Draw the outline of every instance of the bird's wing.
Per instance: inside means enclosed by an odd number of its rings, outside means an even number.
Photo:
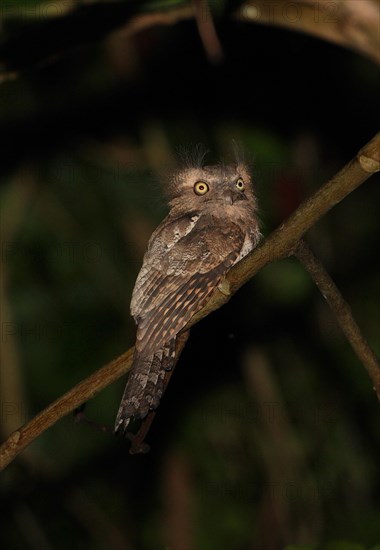
[[[153,291],[163,277],[165,265],[164,264],[173,247],[191,231],[199,218],[199,213],[190,213],[181,217],[172,219],[170,215],[165,218],[152,234],[149,241],[147,250],[143,259],[143,264],[136,280],[131,301],[131,312],[136,321],[142,316],[146,308],[154,307],[154,301]]]
[[[209,216],[208,218],[201,217],[194,226],[191,231],[187,231],[189,225],[183,224],[186,229],[178,238],[178,222],[171,227],[168,223],[159,226],[152,238],[134,290],[132,302],[132,312],[138,325],[136,349],[144,354],[153,354],[183,329],[194,314],[202,308],[227,271],[235,262],[243,246],[245,235],[237,224]],[[172,246],[167,246],[170,231],[177,240]]]

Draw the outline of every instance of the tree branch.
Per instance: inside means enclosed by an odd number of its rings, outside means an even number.
[[[380,18],[378,1],[374,0],[296,0],[292,2],[285,0],[251,0],[242,4],[237,13],[237,17],[244,21],[288,28],[293,31],[297,31],[316,36],[324,40],[335,43],[363,54],[378,64],[380,63],[380,45],[379,26]]]
[[[103,389],[124,375],[131,368],[134,348],[130,349],[82,381],[69,391],[55,401],[30,421],[12,434],[0,448],[0,471],[4,469],[20,452],[41,434],[54,424],[61,418],[68,414],[93,397]]]
[[[213,294],[206,306],[196,314],[184,330],[188,329],[201,319],[224,304],[239,288],[267,264],[295,253],[302,237],[324,214],[365,181],[372,174],[380,169],[380,134],[377,134],[338,174],[322,187],[309,199],[300,205],[290,218],[277,229],[257,248],[228,273],[224,282]],[[57,400],[9,437],[0,448],[0,470],[4,469],[24,448],[61,418],[93,397],[103,389],[126,373],[132,365],[133,347],[113,361],[94,373]]]
[[[193,4],[175,5],[154,10],[154,3],[144,10],[144,3],[133,0],[126,2],[110,1],[92,1],[83,6],[76,7],[72,2],[59,5],[59,14],[53,5],[52,15],[47,11],[43,13],[45,21],[41,21],[41,14],[36,9],[34,22],[11,34],[0,41],[0,83],[16,79],[23,70],[46,63],[78,47],[101,40],[114,33],[125,35],[131,35],[154,26],[167,26],[176,24],[182,21],[196,18],[196,11]],[[291,2],[284,0],[248,0],[240,5],[237,11],[232,13],[230,17],[243,21],[287,28],[291,30],[306,33],[360,52],[378,64],[380,63],[378,2],[374,0],[295,0]],[[211,21],[207,22],[211,15],[205,3],[201,17],[202,21],[200,32],[203,37],[203,42],[212,54],[212,58],[219,59],[221,54],[221,48]],[[5,8],[4,17],[18,17],[17,9]],[[33,20],[28,9],[29,20]],[[204,36],[204,31],[208,32],[209,36]],[[20,16],[26,16],[21,10]]]
[[[229,271],[222,289],[216,290],[205,307],[194,316],[186,328],[190,328],[201,319],[227,302],[234,293],[268,263],[287,257],[293,253],[303,235],[327,212],[363,183],[374,173],[380,170],[380,132],[362,148],[354,159],[349,162],[346,166],[310,198],[302,203],[288,219],[274,231],[269,236],[262,244]]]
[[[342,330],[346,336],[357,356],[366,369],[373,383],[377,396],[380,402],[380,365],[373,351],[362,334],[353,316],[351,309],[342,296],[339,290],[319,260],[314,255],[305,242],[301,240],[294,253],[295,257],[299,260],[306,269],[317,286],[333,312]]]
[[[224,56],[222,47],[216,32],[212,14],[208,4],[207,0],[193,0],[194,14],[200,38],[209,61],[212,63],[216,64],[222,61]]]

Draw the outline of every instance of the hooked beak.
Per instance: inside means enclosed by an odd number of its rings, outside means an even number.
[[[236,189],[234,190],[229,190],[229,191],[225,193],[226,202],[228,202],[228,204],[232,205],[236,202],[242,200],[247,200],[247,199],[246,195],[242,192]]]

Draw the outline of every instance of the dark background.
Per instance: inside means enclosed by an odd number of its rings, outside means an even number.
[[[276,28],[239,23],[226,16],[215,21],[225,60],[216,66],[208,61],[194,21],[153,28],[128,37],[114,36],[104,41],[108,19],[88,44],[74,47],[82,25],[66,26],[59,56],[54,54],[55,32],[45,36],[50,21],[26,22],[21,7],[35,3],[20,2],[18,17],[5,14],[0,55],[4,67],[18,74],[0,85],[0,138],[2,290],[1,301],[2,325],[1,417],[3,438],[81,380],[134,344],[135,328],[129,313],[130,296],[149,235],[166,213],[159,174],[172,164],[177,147],[203,143],[210,151],[207,162],[233,159],[233,139],[242,145],[252,165],[264,236],[268,234],[304,200],[337,172],[376,132],[380,86],[376,66],[359,54],[307,36]],[[147,456],[129,456],[127,442],[66,417],[41,436],[1,475],[1,513],[3,545],[8,548],[212,549],[216,548],[273,550],[303,544],[302,548],[364,549],[379,543],[379,407],[369,379],[316,288],[297,261],[288,259],[266,267],[225,306],[195,326],[147,439],[152,448]],[[379,177],[373,177],[321,220],[306,237],[333,277],[371,345],[379,354]],[[125,381],[121,379],[87,404],[86,415],[95,421],[112,427]],[[36,24],[42,25],[40,49],[27,33]],[[94,14],[81,29],[86,37],[99,20]]]

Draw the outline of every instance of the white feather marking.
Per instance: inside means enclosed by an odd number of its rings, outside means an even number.
[[[243,245],[239,254],[234,263],[234,265],[237,263],[250,252],[254,249],[255,243],[250,234],[249,233],[245,235],[245,239]]]

